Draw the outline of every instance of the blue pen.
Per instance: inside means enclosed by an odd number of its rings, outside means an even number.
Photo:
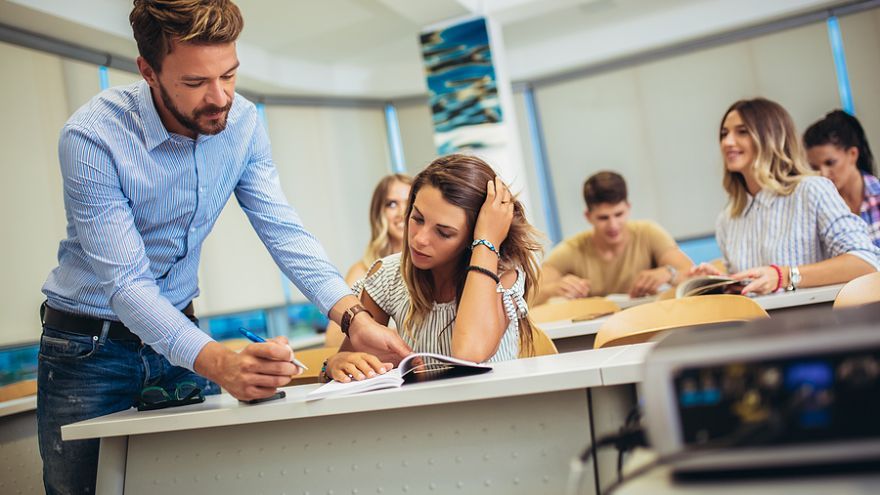
[[[239,332],[244,336],[253,342],[262,343],[267,341],[260,336],[255,334],[244,328],[239,328]],[[297,366],[304,370],[310,369],[304,364],[298,360],[294,357],[291,357],[291,362]],[[291,347],[291,351],[293,355],[293,350]]]

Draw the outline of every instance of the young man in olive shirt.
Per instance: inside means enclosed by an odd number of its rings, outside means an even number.
[[[556,297],[571,299],[592,296],[603,296],[613,293],[628,293],[632,298],[655,294],[663,284],[674,285],[693,264],[689,257],[680,250],[671,236],[657,224],[647,220],[629,221],[631,206],[627,199],[627,188],[623,177],[614,172],[602,171],[585,180],[583,191],[586,206],[585,217],[594,228],[565,240],[553,249],[543,263],[541,283],[535,303],[539,304]]]

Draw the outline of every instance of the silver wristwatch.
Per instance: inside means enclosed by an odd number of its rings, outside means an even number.
[[[801,282],[801,275],[797,266],[789,266],[789,284],[786,288],[787,291],[791,291],[796,290],[798,286]]]

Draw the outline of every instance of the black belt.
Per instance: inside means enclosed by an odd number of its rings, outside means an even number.
[[[91,336],[100,336],[102,332],[105,321],[109,321],[110,325],[107,338],[114,340],[141,341],[139,337],[128,329],[121,321],[106,320],[64,312],[52,308],[44,302],[41,307],[41,318],[43,326],[70,333]],[[192,321],[197,324],[198,320],[195,316],[192,301],[180,311]]]

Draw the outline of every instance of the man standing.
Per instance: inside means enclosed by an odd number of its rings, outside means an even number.
[[[627,293],[633,297],[655,294],[663,284],[675,285],[693,264],[686,254],[681,251],[671,236],[656,223],[648,221],[628,221],[631,207],[627,197],[627,187],[622,175],[606,171],[594,174],[585,181],[583,191],[586,208],[585,217],[594,228],[565,240],[553,249],[543,263],[541,284],[536,299],[536,305],[553,297],[576,298],[591,296],[603,296],[613,293]]]
[[[184,380],[195,381],[208,393],[218,393],[218,384],[240,400],[268,397],[298,372],[284,338],[248,346],[238,355],[213,340],[195,325],[191,301],[198,295],[197,274],[201,245],[233,192],[262,241],[285,274],[360,346],[395,362],[410,351],[396,333],[376,323],[361,307],[315,238],[307,232],[284,196],[271,157],[269,141],[253,104],[234,93],[238,65],[235,42],[244,24],[239,9],[229,0],[135,0],[130,19],[140,55],[136,62],[145,81],[102,92],[74,114],[62,130],[59,147],[68,235],[60,244],[57,266],[44,284],[43,328],[38,375],[38,427],[46,493],[90,493],[94,491],[98,449],[98,440],[62,442],[60,426],[130,408],[146,385],[170,388]]]

